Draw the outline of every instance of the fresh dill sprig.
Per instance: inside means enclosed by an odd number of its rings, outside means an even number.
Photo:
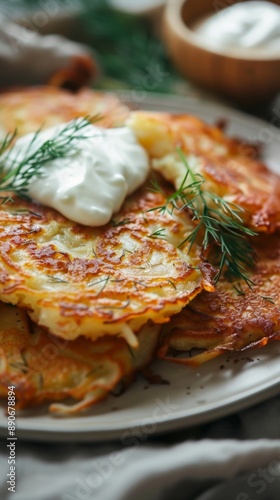
[[[176,290],[177,290],[177,288],[175,284],[172,280],[168,279],[167,282],[168,283]]]
[[[157,210],[162,214],[166,212],[173,216],[175,210],[179,212],[188,211],[191,215],[191,219],[195,223],[195,227],[185,239],[180,243],[179,248],[188,241],[191,249],[199,236],[203,250],[207,250],[214,245],[217,250],[217,256],[218,271],[215,276],[214,280],[216,284],[225,269],[229,278],[238,278],[243,280],[251,289],[254,284],[248,275],[247,270],[252,268],[254,263],[254,252],[248,238],[258,234],[245,226],[242,216],[243,208],[233,203],[227,201],[215,194],[204,189],[205,180],[201,174],[192,171],[182,151],[177,149],[179,156],[186,169],[186,173],[178,189],[166,198],[165,204],[150,210]],[[153,190],[164,193],[157,181],[153,181]]]
[[[129,218],[125,218],[121,220],[116,219],[112,219],[111,222],[111,223],[113,226],[114,227],[122,226],[130,223],[130,219]]]
[[[11,213],[11,214],[16,215],[32,215],[37,218],[41,218],[42,216],[39,214],[31,210],[25,209],[18,209],[12,212]],[[7,200],[11,202],[11,204],[14,200],[11,198],[7,197]],[[1,204],[3,205],[5,202],[5,201]]]
[[[237,294],[237,295],[241,296],[245,296],[245,292],[242,287],[240,283],[237,283],[239,284],[233,286]],[[273,297],[257,294],[258,296],[259,297],[264,300],[271,303],[271,304],[275,304]]]
[[[274,298],[269,296],[258,295],[261,296],[259,297],[266,301],[272,304],[275,304]]]
[[[95,286],[96,285],[102,283],[102,286],[97,294],[97,298],[102,293],[110,280],[110,276],[106,276],[105,278],[102,278],[89,283],[88,286],[89,287]]]
[[[53,283],[69,283],[65,280],[63,280],[63,279],[56,276],[46,275],[48,278],[48,282]]]
[[[35,145],[43,129],[38,129],[31,138],[29,143],[19,150],[15,141],[17,134],[16,130],[12,133],[8,133],[3,141],[0,145],[0,192],[13,192],[24,198],[28,198],[28,187],[33,176],[39,176],[42,172],[44,165],[50,161],[60,158],[64,158],[71,152],[75,151],[77,140],[89,138],[85,131],[89,124],[98,119],[98,117],[91,118],[87,117],[85,118],[78,118],[73,120],[61,128],[55,137],[46,140],[42,143]],[[7,202],[7,198],[2,197],[2,203]],[[20,158],[20,153],[24,156]]]
[[[244,296],[245,294],[245,293],[240,283],[238,281],[237,285],[234,285],[233,287],[235,290],[237,294],[237,295],[241,296]]]
[[[148,236],[149,238],[162,239],[166,239],[165,232],[166,234],[166,230],[165,228],[161,228],[152,233]]]

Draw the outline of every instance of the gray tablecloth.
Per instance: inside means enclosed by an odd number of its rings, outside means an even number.
[[[16,493],[8,492],[8,456],[7,441],[2,439],[1,444],[0,467],[1,480],[0,495],[1,500],[12,498],[16,500],[166,500],[172,499],[178,500],[280,500],[280,396],[279,396],[240,413],[202,426],[175,433],[155,437],[144,443],[125,447],[118,442],[110,443],[91,443],[85,444],[25,442],[19,438],[16,448]]]

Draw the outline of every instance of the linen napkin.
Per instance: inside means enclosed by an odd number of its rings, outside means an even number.
[[[218,420],[212,423],[187,430],[154,437],[143,443],[136,439],[133,446],[122,446],[118,441],[110,443],[46,443],[17,441],[16,478],[16,492],[8,494],[7,485],[7,451],[5,439],[2,440],[0,459],[0,499],[30,500],[170,500],[280,500],[280,395],[254,407],[229,417]]]

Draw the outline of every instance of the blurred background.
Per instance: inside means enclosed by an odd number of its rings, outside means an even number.
[[[94,88],[110,90],[122,89],[126,91],[143,92],[169,93],[227,102],[237,108],[265,118],[269,120],[279,107],[280,80],[279,53],[273,54],[272,61],[254,60],[252,67],[250,61],[242,61],[246,79],[250,73],[253,82],[261,78],[260,87],[270,84],[265,96],[254,95],[253,89],[258,86],[247,80],[247,94],[242,93],[245,79],[238,77],[237,67],[237,89],[227,91],[227,81],[231,87],[234,76],[232,70],[237,58],[230,55],[223,61],[209,57],[206,39],[204,49],[198,44],[198,48],[201,59],[196,56],[194,39],[189,29],[183,34],[181,19],[177,20],[177,9],[182,9],[182,4],[193,5],[192,10],[188,13],[184,6],[184,12],[192,17],[201,9],[204,16],[206,3],[217,12],[237,2],[228,0],[205,2],[198,0],[191,1],[169,0],[169,11],[175,24],[171,28],[179,33],[181,38],[177,39],[166,21],[167,9],[165,0],[0,0],[0,12],[4,18],[15,21],[30,30],[45,34],[61,34],[70,39],[88,45],[98,66],[98,72],[93,83]],[[248,88],[252,87],[252,99],[248,99]],[[213,73],[196,75],[204,69]],[[225,81],[221,80],[224,73]],[[220,79],[221,85],[216,84]]]

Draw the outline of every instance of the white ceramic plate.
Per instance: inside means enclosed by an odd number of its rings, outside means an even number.
[[[177,430],[184,427],[200,424],[242,409],[280,393],[280,342],[275,342],[262,349],[249,351],[244,355],[223,356],[205,364],[197,370],[165,362],[155,362],[152,370],[162,375],[169,384],[163,385],[151,385],[141,378],[134,383],[127,392],[118,397],[109,396],[106,401],[91,409],[89,413],[72,418],[55,418],[48,415],[46,407],[30,411],[21,416],[17,415],[17,437],[32,439],[64,441],[86,441],[120,439],[123,445],[146,440],[148,436],[165,431]],[[228,133],[256,141],[259,140],[265,143],[264,156],[269,166],[280,173],[280,132],[271,125],[217,104],[211,104],[204,101],[185,98],[161,96],[151,96],[134,103],[145,109],[175,112],[190,112],[212,123],[221,117],[229,120]],[[0,434],[7,436],[7,418],[4,413],[4,404],[0,416]]]

